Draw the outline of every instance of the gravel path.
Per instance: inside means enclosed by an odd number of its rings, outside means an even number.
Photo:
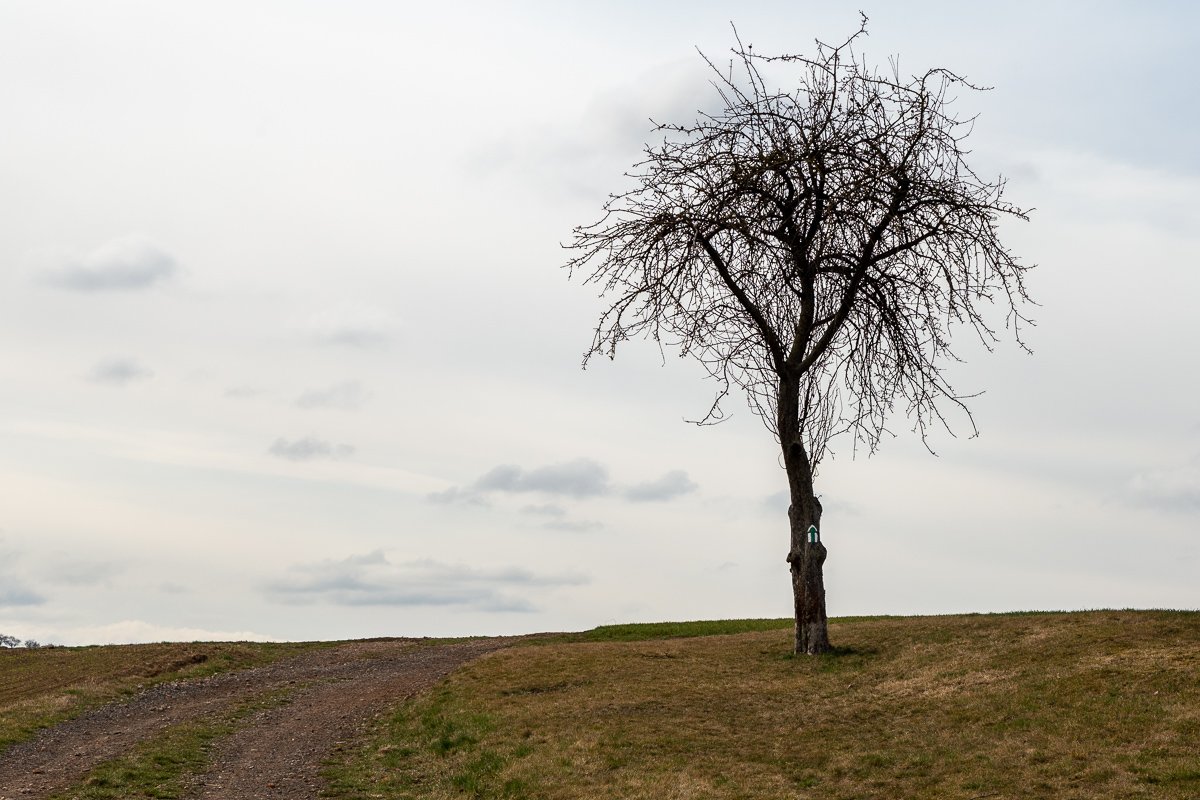
[[[80,782],[95,765],[128,752],[133,746],[172,725],[224,713],[243,701],[277,689],[292,689],[288,704],[262,711],[241,722],[237,731],[217,746],[209,772],[194,778],[191,797],[235,800],[284,797],[299,800],[318,797],[320,763],[344,741],[353,737],[373,714],[432,685],[459,666],[483,654],[507,646],[512,639],[479,639],[460,643],[435,645],[409,640],[351,642],[305,653],[264,667],[213,676],[199,681],[163,684],[41,732],[36,738],[0,753],[0,800],[42,799]]]
[[[505,644],[493,639],[441,646],[402,649],[364,645],[361,658],[328,676],[328,681],[308,688],[294,695],[287,705],[264,711],[218,747],[210,771],[197,779],[198,791],[192,796],[200,798],[251,800],[282,797],[297,800],[317,799],[321,784],[318,773],[325,758],[341,743],[352,738],[374,714],[432,685],[464,663]]]

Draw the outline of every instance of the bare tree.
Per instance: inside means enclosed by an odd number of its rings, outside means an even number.
[[[946,412],[960,410],[974,433],[967,398],[952,387],[943,368],[957,357],[951,347],[951,332],[967,327],[988,349],[998,340],[996,318],[1020,340],[1028,297],[1023,279],[1027,269],[1000,242],[996,222],[1005,215],[1025,219],[1026,212],[1002,200],[1004,180],[983,180],[968,165],[965,143],[975,120],[954,113],[954,91],[979,88],[945,68],[903,78],[895,62],[887,73],[868,67],[853,47],[866,32],[866,16],[857,32],[839,46],[816,42],[815,55],[762,56],[738,39],[727,69],[708,61],[724,109],[687,124],[655,124],[663,138],[629,174],[637,188],[611,196],[598,223],[576,228],[568,247],[576,251],[566,266],[613,301],[600,319],[584,363],[597,354],[613,357],[620,342],[643,336],[698,359],[721,387],[702,424],[723,419],[722,402],[738,386],[779,442],[790,494],[788,555],[795,599],[795,652],[813,654],[829,651],[822,567],[828,551],[819,536],[822,509],[813,486],[818,465],[840,434],[873,453],[893,413],[905,413],[923,441],[933,427],[950,429]],[[793,91],[769,89],[765,73],[798,73]]]

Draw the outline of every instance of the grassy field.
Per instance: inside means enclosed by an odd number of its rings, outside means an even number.
[[[313,644],[233,643],[144,644],[142,645],[0,649],[0,748],[29,737],[40,728],[69,718],[87,709],[151,684],[171,680],[199,678],[222,671],[265,664]]]
[[[1200,612],[1095,612],[832,620],[834,655],[792,658],[786,620],[607,627],[495,653],[455,674],[435,691],[382,720],[368,741],[328,766],[334,796],[346,798],[972,798],[1200,798]]]
[[[1200,612],[1097,611],[1081,613],[852,618],[830,621],[836,653],[817,658],[791,657],[789,620],[742,620],[607,626],[580,633],[541,636],[473,663],[428,693],[383,715],[367,737],[326,766],[333,797],[349,798],[950,798],[1200,798]],[[262,664],[310,645],[196,643],[0,651],[0,748],[44,726],[157,681],[198,678],[217,671]],[[264,703],[287,702],[274,696],[250,699],[226,715],[169,729],[121,759],[102,765],[65,798],[177,796],[183,775],[203,768],[210,744],[236,729],[245,714]]]
[[[531,646],[542,646],[549,643],[616,642],[642,641],[657,639],[684,638],[788,629],[793,628],[793,620],[782,619],[745,619],[605,625],[587,631],[546,636],[529,641]]]

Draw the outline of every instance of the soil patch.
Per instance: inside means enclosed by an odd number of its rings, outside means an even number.
[[[174,725],[225,713],[241,702],[283,688],[291,691],[288,705],[265,710],[243,722],[236,733],[217,747],[210,771],[194,778],[194,797],[253,798],[265,797],[316,798],[319,787],[317,773],[323,760],[377,712],[429,686],[465,662],[511,643],[512,639],[483,639],[451,644],[434,644],[417,640],[392,640],[351,642],[305,653],[264,667],[215,675],[201,680],[165,683],[48,729],[0,754],[0,800],[44,798],[81,782],[96,765],[125,754],[137,744]]]

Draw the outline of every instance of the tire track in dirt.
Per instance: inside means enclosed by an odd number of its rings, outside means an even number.
[[[211,770],[193,781],[195,797],[249,798],[286,796],[298,800],[318,797],[317,772],[323,759],[342,741],[353,736],[373,713],[430,686],[457,667],[485,653],[507,646],[512,639],[482,639],[453,644],[423,644],[414,639],[350,642],[307,652],[263,667],[216,675],[197,681],[162,684],[40,732],[36,737],[0,752],[0,800],[37,800],[76,785],[98,764],[121,756],[171,726],[227,713],[239,703],[278,689],[291,689],[289,704],[250,716],[228,740],[217,745]]]
[[[189,797],[197,800],[281,798],[304,800],[316,799],[324,785],[319,774],[323,762],[343,743],[354,738],[372,717],[433,684],[466,662],[507,645],[511,640],[489,639],[403,651],[380,649],[367,650],[364,659],[329,681],[300,690],[285,705],[260,712],[217,747],[209,772],[196,777]]]

